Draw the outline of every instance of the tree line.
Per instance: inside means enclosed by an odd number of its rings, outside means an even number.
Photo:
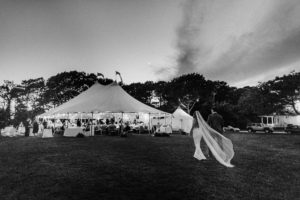
[[[179,106],[191,114],[198,109],[206,119],[212,106],[216,107],[218,111],[224,118],[226,124],[242,128],[246,126],[247,123],[257,121],[260,115],[271,114],[299,114],[296,104],[300,99],[300,72],[294,71],[290,73],[265,82],[261,82],[257,86],[238,88],[230,86],[225,81],[214,81],[206,79],[203,75],[196,73],[188,74],[177,77],[169,81],[150,81],[127,84],[120,83],[124,90],[143,103],[150,105],[154,95],[159,99],[158,109],[171,113]],[[6,80],[0,86],[0,97],[2,104],[0,110],[0,127],[2,128],[10,124],[16,125],[28,118],[33,118],[37,115],[43,113],[51,108],[56,107],[76,96],[90,87],[97,81],[104,85],[112,83],[113,79],[101,78],[96,75],[97,74],[74,71],[60,73],[47,79],[42,78],[23,80],[20,84],[16,84],[12,81]]]

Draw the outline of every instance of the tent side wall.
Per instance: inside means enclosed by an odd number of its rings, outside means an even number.
[[[191,116],[180,108],[177,108],[175,112],[173,113],[172,126],[172,130],[174,131],[178,131],[180,130],[186,133],[190,133],[192,127],[193,121],[193,117]]]

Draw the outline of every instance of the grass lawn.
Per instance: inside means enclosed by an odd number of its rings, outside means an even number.
[[[57,200],[64,199],[200,199],[228,199],[232,200],[249,199],[282,199],[291,200],[300,198],[300,135],[232,134],[225,134],[234,142],[235,156],[232,163],[237,167],[228,169],[214,160],[204,161],[199,161],[193,158],[194,149],[192,137],[176,135],[170,137],[153,137],[146,135],[134,135],[127,138],[104,136],[99,136],[88,138],[67,138],[59,137],[47,139],[29,137],[7,138],[0,137],[0,199],[18,199],[22,200],[29,199],[53,199]]]

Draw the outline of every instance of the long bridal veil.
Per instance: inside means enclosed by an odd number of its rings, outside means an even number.
[[[225,166],[230,167],[234,167],[230,162],[234,155],[233,145],[230,139],[227,138],[222,135],[210,127],[205,121],[202,117],[198,110],[195,114],[196,115],[196,119],[195,119],[199,126],[200,127],[193,130],[195,131],[199,131],[201,132],[197,134],[202,134],[202,136],[204,140],[211,152],[218,162],[219,162]]]

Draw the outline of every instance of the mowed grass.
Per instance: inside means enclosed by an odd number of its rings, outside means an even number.
[[[235,156],[232,162],[235,166],[234,168],[226,168],[214,160],[200,161],[193,158],[194,148],[192,137],[176,135],[170,137],[152,137],[148,135],[133,135],[127,138],[104,136],[99,136],[87,138],[67,138],[59,137],[47,139],[29,137],[9,138],[0,138],[0,199],[39,199],[119,199],[228,199],[232,200],[243,199],[284,199],[288,200],[299,199],[300,195],[300,136],[294,135],[235,134],[225,134],[234,142]]]

